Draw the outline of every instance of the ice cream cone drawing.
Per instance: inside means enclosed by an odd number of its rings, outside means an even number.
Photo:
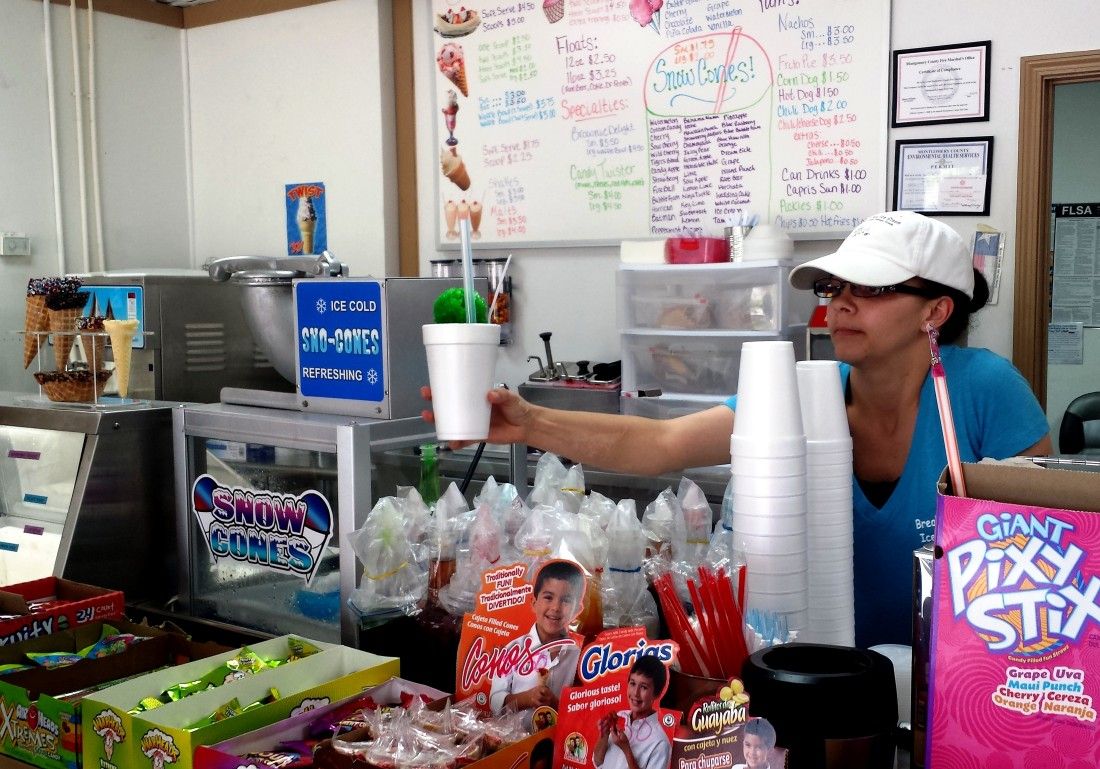
[[[119,397],[126,398],[128,394],[132,351],[132,342],[137,329],[138,322],[135,318],[127,320],[104,320],[104,327],[110,337],[115,366],[115,376]]]
[[[442,173],[451,181],[463,191],[467,190],[470,186],[470,178],[463,160],[454,147],[445,148],[441,152],[441,165]]]
[[[458,88],[462,95],[468,97],[468,90],[465,60],[462,47],[456,43],[445,43],[437,55],[437,64],[441,73],[451,81]]]
[[[88,297],[87,291],[55,294],[45,297],[50,331],[53,335],[56,368],[60,371],[65,370],[75,340],[76,324]]]
[[[456,228],[457,220],[457,206],[453,200],[447,200],[444,206],[444,214],[447,227],[446,237],[450,239],[458,239],[458,233]]]
[[[298,209],[296,219],[300,231],[302,243],[302,254],[313,254],[314,234],[317,220],[317,216],[310,196],[304,196],[298,199]]]
[[[445,143],[449,146],[454,146],[458,144],[458,140],[454,138],[454,133],[457,123],[457,113],[458,111],[457,94],[452,88],[447,91],[447,105],[441,110],[444,116],[446,128],[449,134],[448,138]]]
[[[480,240],[481,236],[479,229],[482,217],[482,202],[474,200],[469,204],[469,214],[471,223],[472,237]]]

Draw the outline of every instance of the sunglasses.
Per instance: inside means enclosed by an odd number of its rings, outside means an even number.
[[[846,286],[850,289],[852,296],[859,298],[874,298],[892,294],[906,294],[930,298],[936,298],[943,295],[933,289],[902,284],[897,284],[882,286],[870,286],[854,283],[834,277],[816,279],[813,284],[813,290],[815,295],[822,298],[832,299],[840,295]]]

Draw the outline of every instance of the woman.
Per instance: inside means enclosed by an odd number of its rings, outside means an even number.
[[[868,218],[848,236],[835,253],[808,262],[791,271],[790,284],[830,299],[827,318],[846,393],[848,421],[854,444],[854,510],[857,646],[911,642],[911,553],[930,537],[935,515],[936,481],[946,461],[931,377],[927,325],[938,329],[963,461],[1050,453],[1051,447],[1045,416],[1022,376],[1004,359],[986,350],[952,346],[968,326],[970,315],[985,305],[989,290],[972,265],[968,245],[949,226],[914,212],[888,212]],[[588,465],[637,474],[652,474],[727,462],[736,401],[670,421],[564,411],[535,406],[500,388],[487,395],[493,407],[489,441],[496,443],[523,442]]]

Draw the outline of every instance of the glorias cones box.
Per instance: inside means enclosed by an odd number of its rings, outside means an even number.
[[[995,766],[1009,769],[1039,766],[1100,767],[1100,731],[1097,719],[1097,699],[1100,695],[1100,513],[1100,479],[1098,473],[980,464],[964,466],[968,497],[952,496],[942,478],[936,524],[937,554],[934,579],[928,765],[936,769],[966,766]]]
[[[603,769],[668,769],[672,756],[672,739],[680,720],[681,712],[660,708],[660,698],[667,689],[670,666],[676,657],[677,645],[669,640],[651,641],[646,639],[644,627],[630,627],[603,631],[581,654],[578,668],[579,686],[566,688],[562,691],[553,767],[599,767]]]

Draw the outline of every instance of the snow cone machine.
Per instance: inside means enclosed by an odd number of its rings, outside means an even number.
[[[300,633],[317,639],[356,645],[362,620],[347,604],[362,572],[347,537],[362,525],[377,499],[418,482],[419,464],[387,461],[385,455],[396,452],[414,456],[418,446],[435,441],[434,429],[419,417],[424,404],[418,389],[429,380],[420,326],[432,322],[432,302],[446,288],[462,285],[458,279],[416,278],[364,279],[332,276],[343,273],[328,256],[322,269],[305,276],[285,269],[285,261],[243,257],[209,263],[211,278],[239,286],[254,335],[280,371],[294,379],[294,392],[225,387],[219,403],[179,407],[174,414],[179,572],[177,609],[189,619],[273,634]]]

